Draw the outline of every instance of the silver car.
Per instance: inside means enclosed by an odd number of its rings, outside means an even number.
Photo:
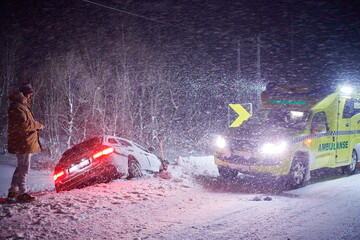
[[[53,176],[56,190],[57,192],[90,185],[94,183],[104,182],[108,182],[114,179],[121,178],[128,178],[141,177],[145,171],[154,172],[159,172],[165,168],[162,162],[157,156],[151,153],[153,148],[147,150],[132,141],[122,138],[111,136],[102,136],[89,139],[72,147],[63,153],[61,158],[55,167]]]

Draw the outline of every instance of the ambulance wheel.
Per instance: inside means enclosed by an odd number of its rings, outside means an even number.
[[[226,180],[231,180],[236,178],[238,174],[238,171],[227,167],[219,166],[218,165],[218,169],[220,177]]]
[[[356,150],[353,150],[352,155],[352,160],[350,164],[344,167],[343,168],[344,173],[348,175],[352,175],[355,172],[357,163],[358,161],[358,156]]]
[[[129,159],[128,166],[128,172],[129,174],[127,178],[128,179],[139,177],[143,176],[141,169],[141,167],[139,163],[134,159]]]
[[[307,168],[306,159],[300,156],[296,156],[294,157],[290,171],[290,172],[287,177],[288,177],[287,186],[292,189],[300,188],[301,187],[305,185],[306,180]]]

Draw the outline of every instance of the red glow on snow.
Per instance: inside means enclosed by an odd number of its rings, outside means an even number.
[[[54,181],[55,181],[60,177],[65,174],[64,171],[62,171],[56,174],[54,174],[53,179],[54,177]]]
[[[94,159],[98,158],[104,155],[107,155],[114,152],[114,148],[110,147],[108,148],[107,148],[99,152],[94,154],[93,156],[93,160]]]

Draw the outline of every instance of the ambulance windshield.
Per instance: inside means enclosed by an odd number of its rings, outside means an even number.
[[[310,114],[310,111],[300,111],[285,109],[265,109],[267,110],[262,110],[258,112],[252,116],[252,121],[255,120],[263,124],[269,124],[272,126],[289,127],[287,128],[301,129],[305,128],[308,118]]]

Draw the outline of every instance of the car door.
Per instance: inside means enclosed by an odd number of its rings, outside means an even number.
[[[121,143],[126,146],[127,152],[128,150],[129,155],[132,155],[140,164],[142,169],[148,169],[150,168],[150,164],[148,159],[146,155],[144,150],[139,147],[138,145],[133,142],[127,141],[124,139],[120,139]]]
[[[122,143],[116,138],[112,137],[108,137],[106,140],[108,144],[115,148],[114,154],[113,157],[113,162],[120,173],[127,173],[128,171],[128,154],[126,149]]]
[[[143,157],[145,162],[145,158],[147,163],[148,164],[144,165],[145,170],[146,169],[151,170],[151,155],[153,154],[151,154],[141,146],[135,143],[132,144],[136,147],[136,150],[141,157],[142,159]]]
[[[151,153],[144,149],[145,153],[146,156],[149,162],[150,166],[150,170],[155,171],[159,171],[160,168],[162,163],[161,162],[159,158],[155,155]]]

